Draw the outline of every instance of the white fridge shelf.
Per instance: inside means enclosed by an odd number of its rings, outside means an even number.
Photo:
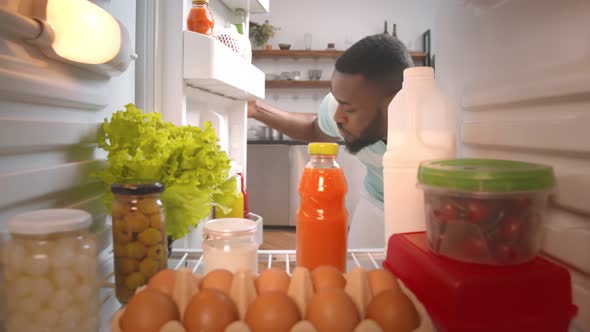
[[[245,61],[236,53],[216,39],[205,35],[188,31],[183,31],[183,60],[183,76],[186,86],[203,90],[237,100],[243,100],[259,98],[263,99],[265,95],[265,75],[260,69]]]
[[[240,8],[247,10],[251,13],[259,14],[260,13],[267,13],[269,10],[269,4],[270,0],[221,0],[226,6],[233,10]]]

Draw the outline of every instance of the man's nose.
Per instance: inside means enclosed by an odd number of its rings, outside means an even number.
[[[334,115],[334,121],[340,124],[346,124],[347,120],[347,118],[345,114],[346,113],[342,111],[342,107],[340,106],[338,106]]]

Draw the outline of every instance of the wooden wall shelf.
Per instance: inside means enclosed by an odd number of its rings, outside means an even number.
[[[328,80],[266,80],[266,88],[330,88],[332,82]]]
[[[253,50],[253,58],[285,57],[296,58],[337,58],[344,52],[340,50],[272,50]],[[425,52],[414,51],[410,51],[410,54],[414,60],[423,60],[426,56]]]

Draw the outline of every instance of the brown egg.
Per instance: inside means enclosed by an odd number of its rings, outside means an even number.
[[[278,268],[271,268],[266,270],[265,270],[260,274],[256,280],[256,288],[258,294],[263,294],[268,292],[277,291],[281,291],[287,293],[288,288],[290,283],[290,278],[288,274],[283,270]]]
[[[393,274],[386,270],[382,269],[375,269],[368,272],[368,279],[371,290],[372,295],[375,296],[381,292],[388,289],[394,289],[396,292],[401,293],[401,290],[396,278]]]
[[[183,324],[188,332],[198,332],[202,331],[219,332],[223,332],[228,325],[239,319],[237,307],[233,301],[224,293],[216,289],[203,289],[195,294],[186,308],[183,320]]]
[[[416,309],[410,300],[404,293],[398,292],[394,289],[388,289],[381,292],[372,299],[367,308],[367,318],[376,321],[382,328],[385,331],[407,332],[412,331],[419,326],[419,318]]]
[[[223,292],[227,295],[229,295],[233,278],[233,274],[229,271],[224,269],[217,269],[207,273],[201,281],[200,286],[201,289],[215,289],[219,290]]]
[[[149,281],[147,286],[148,288],[160,291],[172,297],[174,289],[176,276],[176,271],[169,269],[164,270],[160,271],[153,276]]]
[[[137,331],[148,332],[158,332],[168,321],[178,320],[180,316],[177,307],[171,298],[163,293],[156,290],[146,289],[145,290],[133,296],[127,305],[125,311],[121,317],[119,324],[123,332],[133,332]]]
[[[245,321],[253,332],[289,332],[292,327],[301,319],[298,309],[294,301],[286,294],[280,291],[275,291],[258,295],[254,301],[249,306],[245,317]]]
[[[328,332],[337,331],[342,332],[353,331],[360,320],[358,310],[350,297],[343,289],[335,288],[322,289],[311,298],[307,308],[307,318],[316,328],[318,332]]]
[[[327,288],[339,288],[343,289],[346,285],[346,281],[344,277],[340,271],[337,268],[327,265],[316,267],[311,273],[311,276],[314,287],[316,291]]]

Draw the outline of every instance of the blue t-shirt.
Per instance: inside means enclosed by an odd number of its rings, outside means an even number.
[[[383,208],[383,169],[382,162],[383,156],[386,151],[386,145],[383,141],[379,141],[360,150],[356,155],[359,159],[367,168],[367,172],[364,181],[364,187],[369,194],[374,200],[377,205]],[[321,130],[327,135],[343,139],[338,130],[334,117],[338,104],[337,100],[330,93],[324,97],[320,106],[318,116],[318,123]]]

